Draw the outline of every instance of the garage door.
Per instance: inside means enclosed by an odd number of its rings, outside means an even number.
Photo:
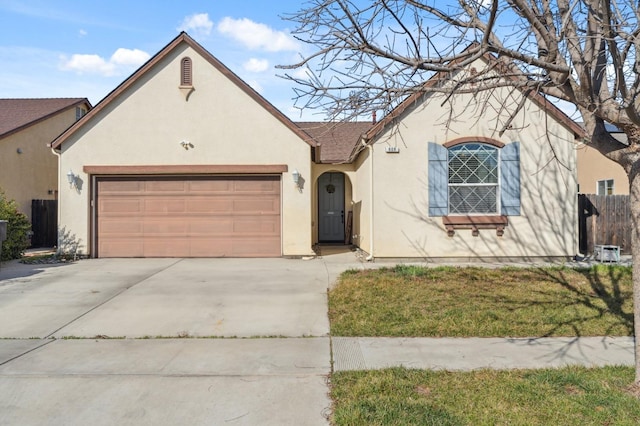
[[[111,177],[97,178],[96,243],[98,257],[276,257],[281,255],[280,218],[280,176],[212,177],[146,177]]]

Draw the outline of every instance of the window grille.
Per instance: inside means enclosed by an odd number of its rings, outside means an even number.
[[[470,143],[452,147],[448,151],[448,176],[449,198],[449,214],[487,214],[498,213],[498,184],[499,180],[498,155],[498,148],[478,143]]]

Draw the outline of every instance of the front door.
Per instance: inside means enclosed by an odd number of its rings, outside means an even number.
[[[344,188],[344,174],[337,172],[328,172],[321,175],[318,180],[318,203],[319,233],[318,237],[320,242],[340,242],[344,244],[345,234]]]

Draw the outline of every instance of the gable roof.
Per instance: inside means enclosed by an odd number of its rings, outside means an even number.
[[[296,125],[286,116],[264,98],[187,34],[184,30],[175,38],[103,99],[87,114],[52,142],[51,147],[57,148],[80,128],[129,88],[148,71],[151,69],[179,45],[185,43],[199,54],[221,73],[245,93],[312,147],[316,145],[314,140],[309,135]]]
[[[316,162],[333,164],[346,163],[350,161],[352,152],[354,151],[361,138],[374,125],[370,122],[295,122],[299,127],[312,137],[313,137],[317,144],[316,151]]]
[[[45,120],[69,108],[85,104],[90,110],[91,106],[87,98],[26,98],[22,99],[0,99],[0,138],[2,138]]]
[[[532,91],[526,95],[532,101],[573,132],[576,136],[581,137],[585,136],[585,130],[556,106],[536,91]],[[365,137],[368,143],[377,136],[390,124],[409,107],[416,102],[429,91],[424,91],[417,91],[410,95],[374,126],[368,131]],[[485,60],[490,64],[495,65],[499,72],[501,72],[508,78],[516,79],[516,76],[509,76],[507,75],[515,70],[508,70],[506,64],[499,62],[497,57],[488,52],[481,56]],[[424,83],[423,87],[427,88],[439,84],[443,79],[446,72],[437,72]],[[477,45],[474,43],[467,48],[467,50]],[[520,90],[524,92],[522,88],[517,88]]]

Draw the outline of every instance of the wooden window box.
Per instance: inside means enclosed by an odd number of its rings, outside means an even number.
[[[500,215],[495,216],[443,216],[442,220],[447,232],[448,236],[453,237],[456,229],[472,229],[472,236],[478,236],[480,229],[496,229],[496,235],[500,237],[504,235],[504,229],[508,224],[508,216]]]

